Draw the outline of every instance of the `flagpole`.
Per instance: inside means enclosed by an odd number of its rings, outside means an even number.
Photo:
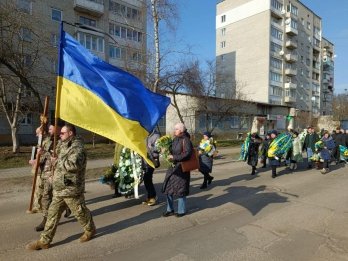
[[[58,66],[57,79],[56,94],[55,113],[55,127],[54,134],[53,153],[54,158],[56,155],[57,134],[57,132],[58,118],[60,114],[59,109],[60,111],[60,106],[61,86],[61,78],[62,66],[62,50],[63,40],[62,42],[64,32],[63,23],[63,21],[61,21],[60,28],[60,36],[58,52]]]

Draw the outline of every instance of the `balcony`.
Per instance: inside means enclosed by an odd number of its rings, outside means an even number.
[[[284,11],[276,8],[277,7],[275,7],[271,5],[271,12],[272,16],[273,16],[280,19],[281,18],[283,18],[283,15]]]
[[[320,52],[321,50],[320,45],[318,44],[313,44],[313,47],[315,50]]]
[[[291,63],[299,61],[298,60],[298,56],[297,54],[289,53],[285,55],[285,57],[286,61]]]
[[[298,35],[298,30],[292,27],[290,27],[292,26],[288,24],[287,26],[286,24],[285,31],[286,33],[290,35]]]
[[[289,76],[296,76],[297,74],[297,69],[291,68],[286,68],[285,70],[285,74]]]
[[[286,47],[290,49],[296,49],[298,45],[297,46],[297,41],[296,41],[292,39],[288,39],[287,41],[286,39]]]
[[[104,13],[104,1],[102,0],[74,0],[74,10],[77,10],[75,11],[86,13],[93,16],[99,17],[103,15]]]
[[[296,102],[296,98],[291,96],[285,96],[284,98],[284,102],[287,103],[295,103]]]
[[[288,82],[284,84],[285,89],[296,89],[297,88],[297,84],[296,83]]]

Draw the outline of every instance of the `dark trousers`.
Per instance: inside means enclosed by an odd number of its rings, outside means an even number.
[[[276,174],[276,170],[277,166],[273,165],[271,167],[272,173],[272,177],[275,177],[277,173]]]
[[[332,154],[333,156],[337,163],[338,162],[340,161],[340,155],[339,146],[337,146],[332,150]]]
[[[155,198],[156,196],[156,191],[153,182],[153,178],[154,168],[150,167],[152,166],[147,166],[145,170],[144,176],[143,181],[144,179],[144,183],[148,196],[148,198]]]

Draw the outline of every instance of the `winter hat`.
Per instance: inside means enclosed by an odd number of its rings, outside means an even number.
[[[209,131],[205,131],[204,133],[203,131],[203,135],[208,136],[206,137],[211,138],[211,133]]]
[[[269,133],[271,134],[278,135],[278,134],[277,130],[273,130]]]

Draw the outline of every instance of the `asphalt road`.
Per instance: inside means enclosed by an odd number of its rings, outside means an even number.
[[[146,194],[142,185],[140,191],[141,199],[111,198],[112,192],[108,187],[97,182],[88,182],[86,186],[86,199],[97,226],[97,237],[83,244],[77,241],[83,230],[74,218],[67,219],[62,218],[52,245],[51,249],[32,252],[25,249],[26,244],[39,238],[39,234],[33,229],[41,220],[40,214],[26,214],[30,193],[30,187],[23,187],[16,192],[4,193],[0,194],[0,260],[172,260],[268,260],[335,260],[348,260],[348,174],[346,165],[331,166],[332,171],[324,176],[318,170],[301,170],[291,173],[282,166],[279,170],[280,176],[273,180],[269,169],[261,171],[255,176],[250,175],[250,167],[243,162],[232,162],[226,157],[216,161],[213,174],[215,179],[210,187],[204,191],[199,189],[203,177],[195,171],[191,176],[191,193],[187,200],[188,214],[182,218],[170,217],[160,217],[165,208],[163,195],[159,193],[159,204],[153,207],[140,205]],[[164,172],[157,172],[154,179],[158,192],[164,177]]]

